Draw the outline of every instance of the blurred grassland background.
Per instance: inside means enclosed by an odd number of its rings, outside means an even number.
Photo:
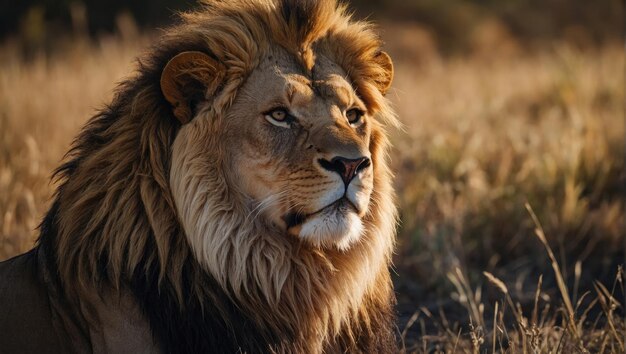
[[[399,338],[405,352],[468,352],[553,353],[590,352],[623,353],[626,330],[624,305],[625,207],[626,178],[625,167],[623,1],[514,0],[386,1],[352,1],[356,14],[377,21],[397,69],[391,96],[405,130],[392,132],[394,165],[401,217],[394,271],[399,317]],[[133,73],[134,58],[158,38],[158,28],[172,21],[172,11],[194,7],[194,2],[170,0],[121,2],[37,1],[5,4],[0,19],[0,261],[32,248],[38,225],[55,188],[48,179],[84,122],[111,99],[115,84]]]

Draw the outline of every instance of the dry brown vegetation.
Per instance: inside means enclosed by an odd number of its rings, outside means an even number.
[[[624,304],[623,272],[625,240],[623,78],[624,49],[609,45],[599,50],[580,50],[561,42],[538,51],[526,52],[494,23],[486,23],[475,39],[475,49],[464,57],[440,58],[434,45],[420,29],[402,30],[405,38],[422,38],[419,50],[411,51],[391,41],[390,46],[397,49],[396,105],[407,132],[396,134],[397,183],[402,219],[396,265],[398,274],[396,282],[407,352],[467,351],[546,352],[624,352]],[[403,38],[391,32],[389,38]]]
[[[393,132],[394,159],[402,220],[395,264],[402,344],[407,352],[600,352],[623,353],[626,330],[624,318],[624,213],[624,54],[619,44],[585,52],[561,43],[528,54],[494,25],[476,39],[474,51],[466,56],[441,57],[432,37],[416,28],[391,28],[386,34],[398,69],[391,96],[406,130]],[[31,248],[36,237],[36,228],[48,204],[54,186],[48,179],[82,124],[111,97],[116,82],[132,72],[133,59],[151,40],[145,36],[116,36],[93,42],[79,39],[61,43],[53,55],[36,55],[27,61],[9,44],[0,49],[0,259],[5,259]]]

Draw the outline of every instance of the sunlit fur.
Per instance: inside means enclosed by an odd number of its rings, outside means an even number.
[[[374,60],[382,44],[368,23],[353,21],[335,1],[290,1],[234,0],[209,2],[201,10],[183,15],[182,24],[169,30],[152,51],[140,60],[139,74],[122,85],[112,104],[91,120],[73,145],[66,164],[57,171],[62,183],[50,214],[57,231],[54,236],[42,236],[42,243],[50,247],[68,297],[77,301],[105,284],[120,290],[151,272],[158,274],[159,290],[174,295],[182,305],[191,301],[206,303],[214,291],[203,276],[207,270],[237,306],[252,317],[257,325],[290,340],[270,348],[278,352],[354,351],[381,348],[391,352],[389,345],[366,344],[388,341],[393,334],[392,317],[394,298],[389,272],[396,220],[385,127],[397,123],[379,84],[389,73]],[[366,214],[348,226],[346,243],[337,247],[314,247],[293,237],[276,237],[276,231],[253,215],[255,211],[232,186],[234,177],[224,168],[230,161],[223,145],[241,143],[221,139],[224,121],[244,82],[277,42],[307,70],[312,70],[318,54],[329,58],[345,70],[352,85],[373,119],[369,147],[373,164],[373,187]],[[200,50],[210,53],[227,67],[227,74],[218,96],[208,97],[199,114],[211,119],[195,119],[188,123],[197,129],[179,126],[159,90],[158,77],[168,59],[184,50]],[[193,160],[196,154],[208,154],[211,159]],[[198,131],[213,133],[201,137],[193,134]],[[314,237],[324,229],[308,233]]]

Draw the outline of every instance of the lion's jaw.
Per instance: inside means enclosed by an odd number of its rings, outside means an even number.
[[[313,246],[323,248],[334,247],[343,251],[347,250],[362,236],[364,229],[362,218],[368,210],[372,187],[371,169],[358,173],[347,185],[335,174],[330,173],[323,182],[326,188],[321,189],[318,197],[307,210],[315,210],[315,212],[298,214],[294,212],[283,214],[281,221],[285,223],[285,228],[289,234],[301,238]],[[279,210],[292,210],[294,209],[276,203],[275,208]]]
[[[358,215],[347,202],[343,200],[339,200],[325,208],[321,211],[307,218],[302,224],[295,228],[292,232],[303,239],[317,246],[325,246],[333,243],[339,250],[347,250],[353,243],[359,239],[363,231],[363,225],[361,220]]]

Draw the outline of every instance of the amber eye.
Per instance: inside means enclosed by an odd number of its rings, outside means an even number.
[[[358,125],[361,123],[363,115],[363,111],[357,108],[349,109],[346,113],[346,117],[347,119],[351,125]]]
[[[272,124],[279,127],[288,128],[290,127],[293,120],[293,117],[289,114],[285,108],[277,108],[272,110],[265,113],[264,115],[266,120]]]
[[[278,121],[282,121],[286,119],[287,117],[287,113],[282,109],[277,109],[270,112],[270,116],[275,120]]]

